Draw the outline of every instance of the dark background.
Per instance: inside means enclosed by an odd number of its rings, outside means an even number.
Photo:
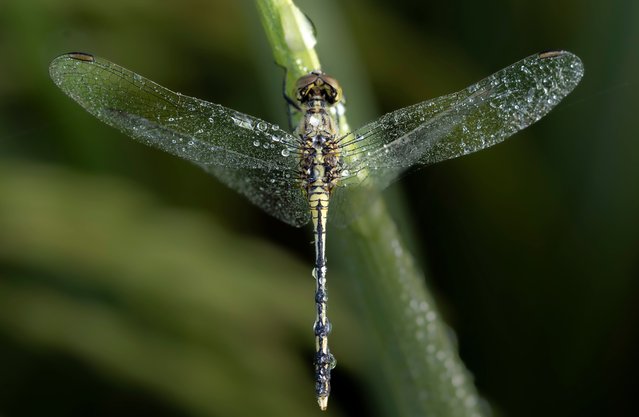
[[[76,49],[105,57],[170,88],[285,125],[285,107],[280,97],[281,71],[272,62],[254,4],[250,1],[54,0],[4,0],[0,5],[0,416],[102,416],[291,415],[316,413],[310,375],[312,300],[310,233],[278,223],[191,165],[138,144],[93,119],[56,89],[46,74],[51,58]],[[413,173],[393,188],[405,195],[416,260],[425,268],[447,321],[457,334],[461,355],[496,416],[636,416],[634,381],[638,370],[639,294],[639,3],[632,1],[456,1],[360,0],[338,3],[299,1],[316,25],[323,68],[341,81],[347,96],[351,127],[400,107],[460,89],[532,53],[549,49],[568,49],[582,58],[586,72],[581,84],[546,118],[501,146]],[[374,411],[358,369],[364,339],[357,327],[358,309],[334,289],[331,310],[346,329],[335,343],[345,352],[337,370],[335,385],[360,387],[334,397],[331,414]]]

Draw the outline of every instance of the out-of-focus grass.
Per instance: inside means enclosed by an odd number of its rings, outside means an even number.
[[[426,268],[444,315],[460,337],[461,354],[496,413],[521,416],[634,415],[638,333],[639,185],[638,97],[639,49],[638,3],[629,1],[493,2],[466,0],[447,2],[355,0],[341,3],[336,13],[321,1],[299,0],[300,7],[312,17],[318,29],[318,47],[325,69],[340,80],[346,93],[349,121],[354,128],[386,111],[462,88],[532,52],[553,48],[570,49],[583,59],[587,73],[578,89],[550,115],[509,142],[482,153],[435,166],[400,181],[409,192],[412,219],[401,221],[403,239],[408,236],[417,262]],[[280,401],[296,401],[313,412],[309,345],[312,287],[309,265],[311,247],[309,234],[277,223],[189,164],[136,144],[87,115],[53,86],[47,75],[48,62],[58,54],[76,49],[101,55],[182,93],[193,95],[285,125],[285,109],[281,96],[281,70],[274,65],[252,0],[158,2],[151,0],[6,0],[0,2],[0,160],[4,178],[22,178],[34,171],[45,172],[21,190],[35,208],[22,225],[63,231],[61,243],[80,235],[68,217],[45,216],[56,183],[89,181],[76,196],[63,193],[70,212],[92,191],[95,178],[126,178],[132,183],[109,186],[111,199],[99,205],[105,209],[122,207],[116,198],[142,195],[152,211],[177,211],[188,219],[194,212],[204,223],[220,226],[234,237],[259,237],[266,252],[284,247],[296,268],[284,261],[277,269],[285,288],[305,287],[296,297],[277,299],[287,311],[304,311],[293,337],[281,347],[297,347],[283,365],[299,369],[295,387]],[[0,414],[43,416],[36,403],[45,401],[53,386],[73,392],[82,387],[107,401],[117,388],[180,405],[166,414],[194,414],[196,402],[175,401],[163,391],[68,349],[31,337],[14,324],[0,327]],[[4,288],[17,284],[37,296],[39,289],[102,308],[110,308],[100,291],[60,290],[62,279],[91,284],[100,277],[97,266],[117,262],[112,258],[88,267],[84,255],[98,250],[89,244],[106,238],[93,235],[72,254],[58,260],[53,242],[27,255],[11,247],[24,238],[1,232],[0,294],[4,304],[19,308],[27,294],[15,291],[10,298]],[[339,354],[334,382],[353,381],[369,350],[356,344],[361,324],[336,311],[356,299],[343,286],[336,266],[340,251],[329,255],[331,282],[331,313],[335,322],[334,348]],[[50,352],[78,359],[85,367],[100,370],[77,383],[78,363],[51,376],[51,387],[41,385],[37,376],[58,360]],[[48,400],[47,415],[55,415],[55,403],[70,407],[58,416],[97,414],[72,409],[81,399],[71,395]],[[157,326],[153,316],[170,310],[139,301],[149,309],[140,328]],[[128,221],[115,222],[100,233],[130,237]],[[349,402],[343,401],[336,385],[331,413],[363,396],[349,391]],[[244,280],[225,277],[207,283],[236,289]],[[156,287],[148,276],[149,295],[175,283],[166,278]],[[243,249],[219,261],[220,265],[239,263]],[[124,240],[112,253],[133,260]],[[113,272],[114,285],[123,285],[119,298],[136,282],[119,281]],[[202,250],[202,261],[217,271],[209,251]],[[239,300],[232,307],[239,314],[252,306]],[[247,317],[246,327],[262,322],[259,315]],[[37,321],[26,308],[21,309],[23,320]],[[336,248],[339,238],[331,234],[328,247]],[[285,323],[298,317],[293,313],[279,316]],[[173,344],[182,332],[175,320]],[[4,207],[16,196],[0,195]],[[64,227],[42,223],[67,219]],[[2,315],[2,324],[22,320]],[[213,227],[198,235],[209,240]],[[24,304],[42,312],[41,303]],[[161,244],[150,239],[144,243],[156,248]],[[198,327],[212,338],[205,323]],[[0,221],[15,231],[14,222]]]
[[[309,367],[310,355],[299,355],[295,350],[305,342],[310,342],[311,303],[313,286],[311,280],[289,280],[290,275],[307,276],[310,268],[263,241],[234,234],[198,213],[164,207],[142,190],[121,181],[97,177],[83,177],[61,168],[3,160],[0,171],[0,262],[4,267],[0,284],[0,325],[4,334],[28,345],[37,345],[73,354],[103,373],[105,378],[122,380],[144,388],[197,415],[305,415],[313,402]],[[337,304],[332,312],[356,335],[357,329]],[[353,365],[357,364],[358,337],[353,337],[344,351],[355,357]]]

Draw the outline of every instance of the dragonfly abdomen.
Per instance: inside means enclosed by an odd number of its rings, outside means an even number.
[[[299,167],[302,186],[308,200],[313,227],[315,251],[316,255],[313,273],[316,283],[315,301],[316,309],[316,317],[314,325],[314,332],[316,340],[316,349],[314,361],[317,402],[322,410],[326,410],[330,389],[330,374],[336,363],[328,345],[328,338],[331,328],[327,315],[326,258],[325,254],[326,228],[330,195],[339,180],[342,168],[338,145],[336,141],[337,133],[333,118],[327,110],[327,102],[320,96],[314,96],[301,105],[305,112],[297,131],[301,142],[300,163]]]
[[[315,303],[316,307],[316,319],[313,327],[316,340],[316,350],[314,360],[314,364],[316,380],[316,396],[321,409],[325,410],[330,392],[330,374],[336,363],[328,345],[328,336],[331,330],[331,325],[327,315],[327,307],[328,297],[326,283],[326,258],[325,253],[326,231],[326,223],[328,211],[329,192],[317,190],[309,195],[314,234],[314,240],[316,257],[313,275],[316,281]]]

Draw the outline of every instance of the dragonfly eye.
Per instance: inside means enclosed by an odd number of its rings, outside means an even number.
[[[297,100],[302,103],[306,102],[315,97],[320,97],[327,101],[330,104],[335,104],[341,100],[342,93],[339,84],[335,79],[320,72],[314,71],[298,79],[296,83]]]
[[[321,78],[326,87],[325,88],[327,91],[327,100],[332,104],[339,102],[342,98],[342,91],[341,87],[336,79],[332,77],[322,73]]]

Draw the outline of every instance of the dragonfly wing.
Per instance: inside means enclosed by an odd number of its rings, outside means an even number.
[[[226,184],[232,184],[232,188],[248,198],[253,203],[260,207],[278,219],[296,227],[300,227],[310,222],[310,211],[308,202],[304,195],[298,179],[281,170],[276,170],[265,168],[237,168],[221,165],[202,166],[208,172],[212,174]]]
[[[344,185],[366,185],[382,188],[388,185],[404,171],[414,165],[426,165],[468,154],[496,144],[540,119],[574,89],[583,75],[583,65],[577,56],[565,51],[553,51],[530,56],[502,70],[459,92],[437,98],[392,112],[342,138],[344,154],[349,170],[345,176]]]
[[[143,77],[104,59],[81,53],[70,53],[57,58],[50,64],[50,74],[56,85],[88,111],[102,121],[120,130],[139,141],[190,161],[217,175],[229,186],[241,192],[266,211],[292,224],[299,224],[299,215],[288,217],[284,214],[272,212],[273,204],[267,204],[269,187],[247,187],[247,181],[257,184],[270,178],[245,178],[240,175],[232,175],[228,172],[241,171],[246,175],[271,175],[277,178],[295,178],[297,174],[297,139],[277,126],[219,105],[173,92]],[[258,194],[247,196],[249,190]],[[292,195],[298,190],[287,189]]]

